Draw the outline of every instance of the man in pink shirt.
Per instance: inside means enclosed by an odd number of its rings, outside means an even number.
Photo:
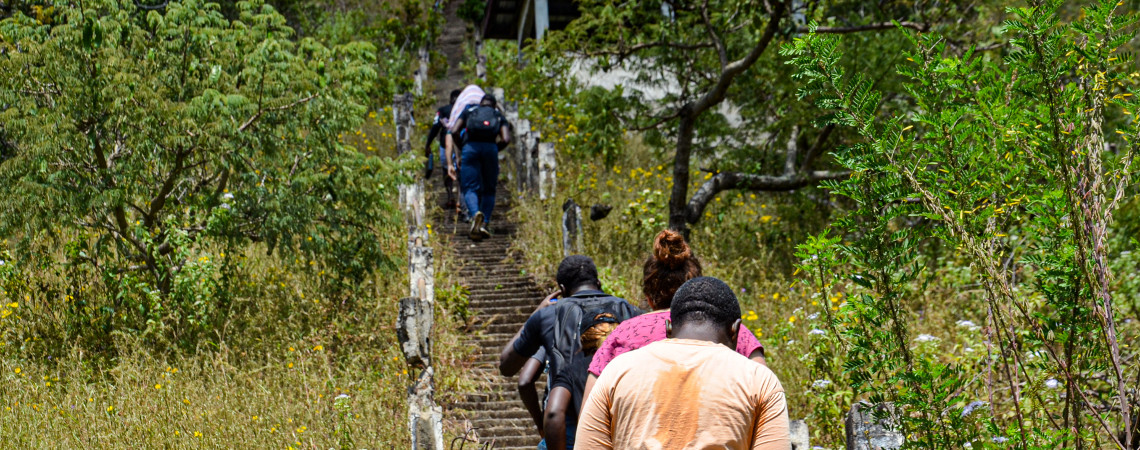
[[[666,339],[616,357],[601,375],[583,407],[576,435],[576,447],[594,449],[658,448],[663,449],[701,449],[710,448],[784,450],[790,449],[788,416],[784,392],[778,378],[765,366],[754,362],[733,350],[741,324],[739,304],[730,287],[716,278],[700,277],[686,282],[675,294]]]

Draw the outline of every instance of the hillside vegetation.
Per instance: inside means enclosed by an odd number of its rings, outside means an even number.
[[[406,238],[396,190],[417,162],[395,156],[390,104],[392,92],[410,88],[408,55],[390,50],[432,38],[438,23],[427,5],[414,2],[355,5],[317,1],[277,2],[277,8],[263,1],[211,3],[189,0],[148,7],[120,1],[5,3],[0,28],[0,243],[0,442],[4,448],[391,448],[408,442],[406,392],[411,379],[395,338],[396,299],[407,294]],[[468,382],[461,377],[467,356],[449,314],[440,309],[436,350],[440,402],[451,402]],[[442,263],[438,270],[441,303],[465,301]]]
[[[1140,367],[1135,340],[1140,332],[1136,216],[1140,212],[1133,167],[1137,137],[1134,46],[1135,17],[1125,2],[981,2],[943,10],[923,3],[890,2],[893,8],[868,11],[847,3],[766,3],[751,16],[733,13],[739,1],[674,6],[672,19],[602,2],[585,4],[583,18],[530,48],[530,64],[492,72],[492,79],[519,97],[520,109],[559,149],[559,198],[545,202],[529,197],[518,210],[524,236],[517,247],[541,277],[549,277],[561,256],[561,204],[566,198],[614,207],[608,218],[585,224],[584,252],[598,261],[606,288],[633,300],[640,299],[641,267],[657,231],[667,226],[686,229],[706,271],[738,289],[744,322],[768,348],[769,362],[787,389],[792,416],[808,419],[814,445],[842,447],[845,414],[854,401],[891,402],[901,407],[903,431],[914,448],[1012,447],[1133,448],[1140,444]],[[619,68],[640,78],[613,88],[587,85],[574,58],[588,60],[595,69]],[[658,97],[662,79],[679,79],[679,91]],[[708,103],[722,101],[743,109],[733,118]],[[491,53],[508,65],[513,51],[503,48]],[[769,44],[764,30],[779,22]]]

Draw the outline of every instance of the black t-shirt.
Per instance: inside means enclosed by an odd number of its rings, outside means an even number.
[[[568,429],[577,424],[584,393],[584,389],[588,374],[588,369],[594,354],[593,350],[588,353],[578,352],[573,355],[566,367],[555,375],[551,384],[551,388],[562,387],[568,390],[571,395],[571,401],[567,408],[566,415],[566,425]]]
[[[444,145],[444,139],[448,130],[449,120],[453,104],[448,104],[438,108],[430,130],[427,142],[429,143],[438,136],[441,138],[439,142],[441,149]]]

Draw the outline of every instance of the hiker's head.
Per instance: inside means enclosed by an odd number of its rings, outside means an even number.
[[[564,295],[571,295],[576,291],[586,288],[591,288],[598,289],[601,287],[598,278],[597,269],[591,258],[583,255],[571,255],[563,260],[559,265],[556,280],[560,288]]]
[[[450,92],[450,103],[453,104],[457,101],[461,93],[461,90],[457,89],[456,89]]]
[[[707,336],[707,340],[719,342],[734,348],[741,321],[741,312],[739,304],[731,288],[721,280],[710,277],[698,277],[684,283],[677,291],[673,300],[670,315],[670,325],[667,330],[670,337],[681,334],[687,336]]]
[[[481,106],[497,107],[497,101],[494,96],[490,94],[485,94],[480,103]]]
[[[650,308],[654,310],[668,309],[678,288],[688,280],[701,276],[702,272],[701,265],[680,233],[668,229],[660,232],[654,240],[653,253],[646,260],[643,267],[643,291]]]
[[[580,338],[583,351],[590,351],[598,349],[604,341],[617,326],[618,321],[614,314],[606,312],[593,311],[587,313],[583,316],[580,328]]]

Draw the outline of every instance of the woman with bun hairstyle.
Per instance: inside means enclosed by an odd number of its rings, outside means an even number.
[[[651,312],[625,320],[617,327],[596,352],[589,367],[589,374],[582,399],[588,398],[595,381],[609,362],[621,354],[638,349],[654,342],[666,339],[666,323],[670,318],[670,308],[673,297],[680,286],[690,279],[702,276],[701,265],[680,233],[667,229],[660,232],[654,240],[653,254],[646,258],[643,268],[643,292]],[[752,332],[742,325],[737,340],[736,351],[758,363],[765,364],[763,347]]]

